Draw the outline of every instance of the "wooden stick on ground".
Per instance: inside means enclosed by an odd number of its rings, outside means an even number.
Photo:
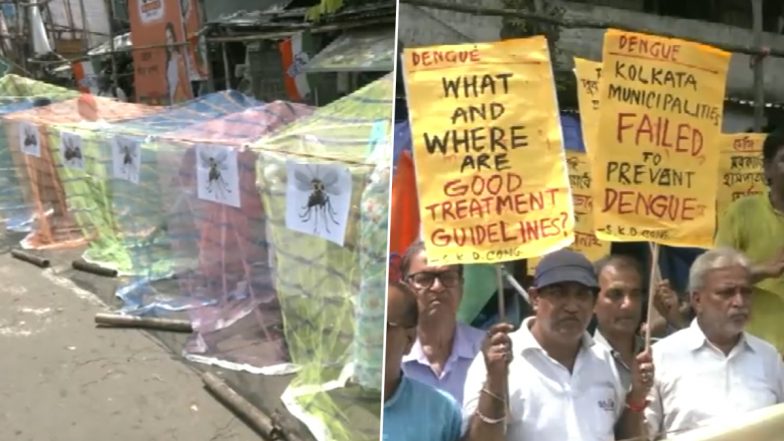
[[[269,417],[239,394],[213,373],[205,372],[202,376],[203,381],[208,390],[214,394],[220,401],[253,429],[266,439],[279,439],[273,435],[282,435],[289,441],[301,441],[301,439],[289,433],[284,435]]]
[[[87,262],[80,259],[72,261],[72,267],[77,270],[94,274],[102,276],[111,277],[117,277],[118,273],[117,270],[112,269],[103,267],[99,265]]]
[[[47,259],[30,253],[22,250],[15,249],[11,251],[11,255],[15,258],[31,263],[42,268],[48,268],[50,265],[50,261]]]
[[[189,333],[193,332],[191,324],[188,320],[182,320],[166,318],[148,317],[143,317],[119,314],[105,313],[99,313],[95,315],[95,324],[106,326],[124,327],[145,328],[179,332],[185,332]]]

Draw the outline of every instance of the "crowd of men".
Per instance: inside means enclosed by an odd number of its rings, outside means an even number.
[[[652,292],[654,306],[665,320],[644,324],[647,290],[642,287],[647,274],[633,257],[615,254],[593,264],[581,254],[564,249],[543,257],[535,269],[533,283],[528,291],[534,313],[517,328],[502,322],[485,331],[457,322],[457,310],[464,293],[461,266],[429,266],[422,242],[413,244],[401,261],[401,281],[389,284],[383,429],[384,441],[435,440],[499,441],[538,440],[598,441],[633,439],[654,440],[732,418],[750,411],[784,402],[784,326],[777,321],[784,309],[784,133],[769,134],[763,147],[763,166],[769,192],[737,200],[720,219],[715,248],[702,253],[689,270],[688,296],[678,296],[664,280]],[[647,349],[641,336],[648,325],[665,336]]]

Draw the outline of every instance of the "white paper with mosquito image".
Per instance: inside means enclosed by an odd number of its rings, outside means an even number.
[[[240,208],[240,195],[237,151],[233,148],[214,145],[196,145],[197,162],[197,190],[198,198],[204,200]]]
[[[18,124],[19,144],[21,147],[21,151],[27,155],[38,157],[41,158],[40,134],[37,126],[29,123],[21,122]]]
[[[351,173],[347,167],[337,164],[319,164],[297,163],[293,161],[287,161],[286,220],[286,227],[295,231],[323,238],[340,246],[344,244],[346,230],[351,201],[352,185]]]
[[[84,169],[84,163],[83,142],[82,137],[77,134],[64,131],[60,133],[60,155],[64,165],[71,168]]]
[[[124,180],[138,185],[141,166],[141,147],[142,139],[119,135],[111,138],[113,176],[118,179]]]

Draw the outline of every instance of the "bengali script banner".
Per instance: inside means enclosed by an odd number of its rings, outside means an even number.
[[[577,83],[578,107],[579,105],[581,127],[583,134],[583,140],[589,159],[596,148],[595,144],[598,142],[599,100],[599,83],[601,75],[602,63],[574,57],[575,66],[574,71]]]
[[[766,134],[750,133],[739,133],[737,134],[725,134],[721,136],[720,152],[718,194],[717,202],[720,217],[724,214],[731,203],[737,199],[747,196],[767,192],[767,187],[764,175],[762,150]]]
[[[593,219],[593,197],[591,189],[592,185],[588,155],[582,152],[567,150],[566,155],[573,202],[575,221],[575,240],[569,248],[582,254],[592,261],[596,261],[610,254],[610,243],[598,239],[595,234]],[[540,258],[533,258],[528,261],[529,272],[533,270],[539,262]]]
[[[574,220],[552,71],[546,40],[542,36],[491,43],[439,46],[405,50],[405,78],[411,123],[419,200],[428,260],[440,264],[504,262],[542,255],[571,244],[574,239]]]
[[[593,154],[592,170],[595,182],[595,221],[599,239],[613,241],[647,241],[674,246],[711,247],[715,227],[719,149],[715,148],[720,142],[726,76],[730,54],[715,48],[687,41],[610,29],[605,35],[601,84],[598,147]]]

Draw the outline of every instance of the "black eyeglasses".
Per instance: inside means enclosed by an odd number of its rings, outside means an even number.
[[[437,278],[443,286],[449,288],[455,287],[461,282],[461,277],[457,270],[449,270],[451,271],[439,272],[431,272],[425,271],[412,274],[407,277],[408,281],[420,289],[428,289],[432,287]]]

